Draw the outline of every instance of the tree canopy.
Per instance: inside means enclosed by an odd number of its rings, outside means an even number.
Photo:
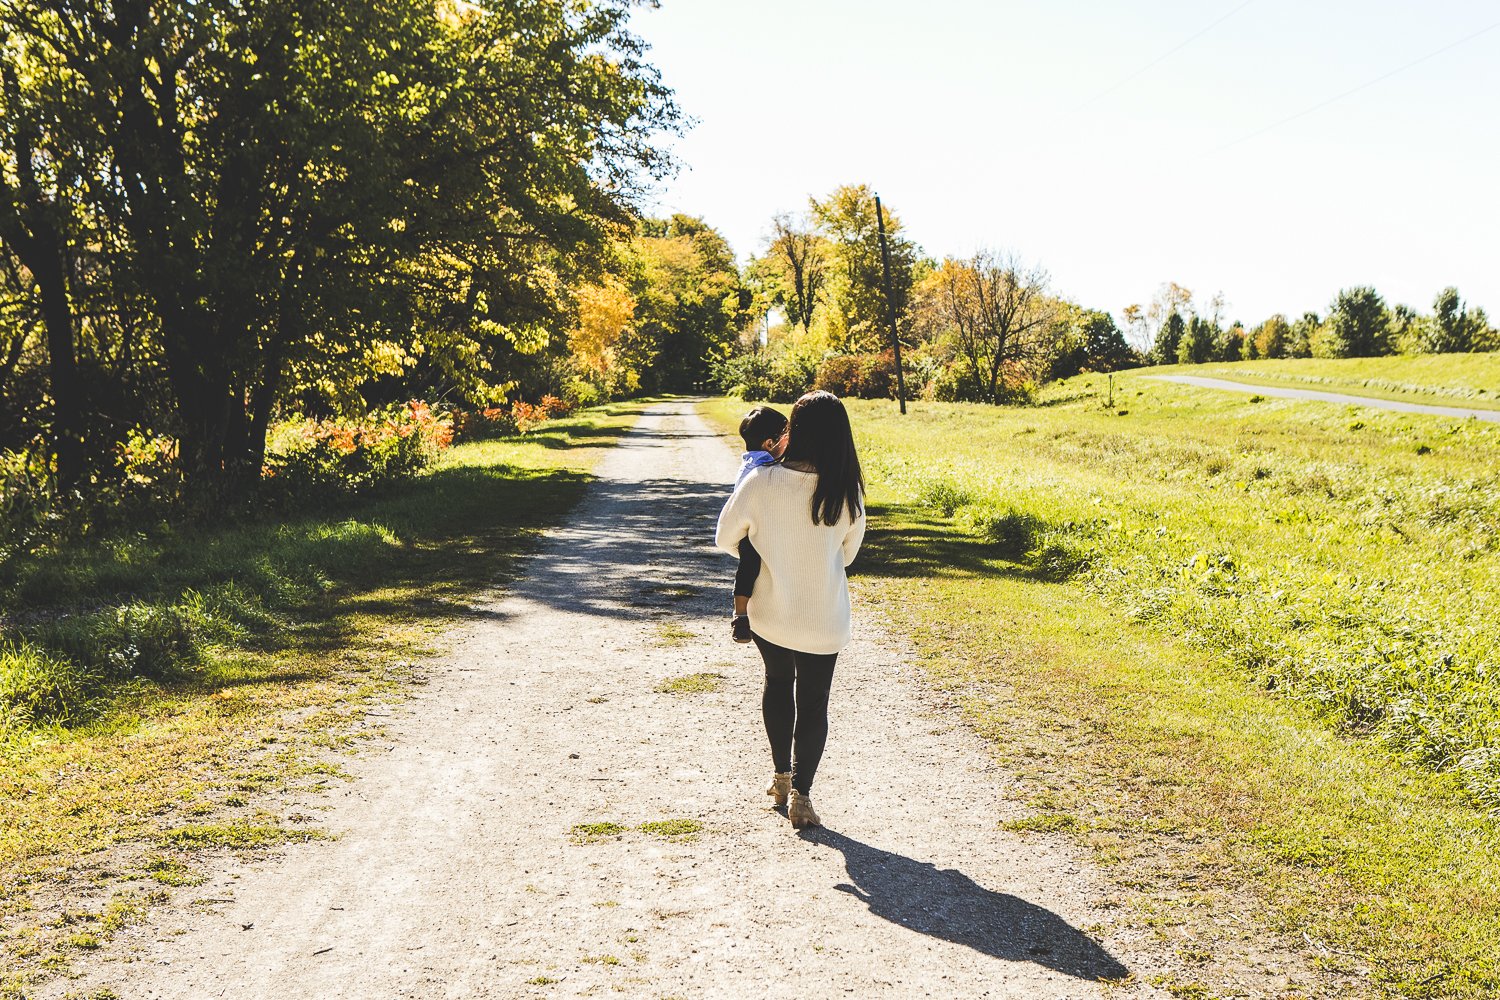
[[[677,109],[627,27],[628,1],[585,2],[310,4],[286,0],[141,0],[10,0],[0,5],[0,238],[3,242],[6,358],[20,346],[11,375],[43,330],[51,405],[35,428],[47,432],[62,472],[83,475],[79,428],[147,423],[176,437],[188,482],[210,493],[238,492],[259,473],[268,422],[278,406],[357,407],[382,378],[402,376],[444,392],[481,400],[506,382],[496,358],[541,350],[572,312],[578,279],[600,271],[608,244],[630,230],[635,184],[668,166],[649,136],[676,125]],[[88,412],[79,358],[119,386],[113,415]]]

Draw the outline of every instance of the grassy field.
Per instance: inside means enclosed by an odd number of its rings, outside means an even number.
[[[1103,378],[1089,375],[1049,388],[1034,408],[917,403],[903,419],[888,402],[851,402],[871,490],[872,533],[857,565],[859,596],[913,638],[933,679],[945,686],[1027,786],[1035,812],[1019,829],[1066,831],[1090,844],[1135,900],[1133,920],[1179,945],[1183,965],[1160,982],[1178,996],[1211,997],[1247,963],[1243,927],[1263,927],[1337,981],[1339,994],[1479,998],[1500,994],[1500,824],[1486,812],[1500,805],[1500,641],[1487,626],[1500,585],[1500,427],[1315,403],[1268,401],[1117,375],[1115,407],[1103,408]],[[745,406],[730,399],[705,406],[726,431]],[[1333,993],[1289,984],[1284,996]]]
[[[1151,374],[1184,374],[1226,378],[1253,384],[1337,392],[1432,405],[1444,405],[1474,409],[1500,409],[1500,352],[1473,354],[1451,354],[1341,359],[1291,359],[1166,366],[1150,369]]]
[[[1,597],[11,658],[0,655],[0,700],[6,700],[0,747],[0,966],[0,996],[21,996],[32,976],[66,968],[69,957],[91,948],[175,888],[197,884],[196,857],[205,850],[258,848],[319,835],[315,817],[287,812],[288,794],[338,779],[336,752],[379,730],[371,706],[422,680],[415,659],[441,645],[442,628],[466,613],[468,596],[504,578],[541,528],[556,522],[582,493],[594,462],[633,421],[637,405],[619,405],[548,423],[528,437],[460,445],[420,479],[381,496],[285,523],[252,523],[226,529],[161,529],[53,554],[5,572]],[[121,656],[139,668],[135,681],[75,685],[76,692],[17,703],[19,693],[49,690],[16,666],[35,671],[39,653],[58,677]]]

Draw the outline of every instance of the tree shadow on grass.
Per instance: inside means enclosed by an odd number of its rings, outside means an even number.
[[[799,833],[803,839],[841,851],[851,883],[835,886],[865,903],[874,914],[910,930],[965,946],[1000,960],[1032,962],[1068,976],[1091,981],[1124,979],[1130,971],[1103,947],[1050,910],[1012,895],[987,889],[963,873],[882,850],[826,828],[815,828]]]
[[[870,504],[868,511],[868,531],[858,558],[850,570],[850,576],[914,578],[918,577],[969,578],[996,575],[1032,578],[1036,575],[1025,565],[1015,561],[1017,555],[1003,546],[977,538],[955,527],[950,520],[938,517],[926,508],[904,504]]]
[[[67,601],[32,607],[33,624],[19,626],[19,635],[80,663],[107,662],[112,653],[137,642],[131,630],[185,614],[189,623],[208,615],[236,633],[233,639],[190,640],[168,636],[151,648],[171,651],[140,662],[135,673],[179,694],[206,694],[232,686],[297,684],[323,675],[305,657],[416,654],[419,637],[398,627],[424,619],[471,617],[484,611],[471,605],[474,595],[513,578],[542,529],[558,522],[584,494],[595,477],[575,471],[494,465],[441,467],[380,495],[344,501],[282,523],[272,519],[164,530],[140,547],[68,553],[56,566]],[[105,710],[120,682],[103,676],[95,711]],[[124,606],[151,608],[129,620],[145,625],[118,625],[115,609]],[[216,667],[229,659],[239,660],[229,678]],[[203,603],[191,612],[177,611],[196,600]],[[206,643],[204,654],[191,651],[200,640]],[[79,723],[97,714],[79,712]]]

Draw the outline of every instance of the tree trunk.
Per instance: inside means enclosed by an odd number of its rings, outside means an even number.
[[[49,390],[53,403],[51,445],[57,465],[58,484],[66,491],[77,487],[85,480],[87,472],[82,433],[83,394],[76,360],[68,273],[64,262],[61,233],[42,215],[46,206],[20,205],[0,221],[0,233],[22,264],[30,271],[40,297],[48,360]]]
[[[180,455],[187,492],[198,502],[213,503],[225,499],[227,494],[225,448],[232,402],[226,361],[219,352],[213,351],[202,331],[208,320],[201,310],[175,303],[161,312],[161,322],[169,379],[177,409]],[[156,295],[158,306],[171,302],[175,294]]]
[[[48,356],[49,390],[53,400],[52,445],[57,464],[58,484],[64,490],[72,490],[81,485],[87,473],[82,434],[84,401],[75,352],[71,306],[67,285],[68,280],[57,233],[44,227],[36,241],[40,251],[29,265],[40,293]]]

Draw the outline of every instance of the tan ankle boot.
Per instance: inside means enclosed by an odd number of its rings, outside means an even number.
[[[790,795],[788,817],[795,829],[816,826],[821,826],[820,818],[811,804],[810,797],[792,788]]]
[[[788,802],[788,798],[791,788],[791,772],[776,773],[766,791],[767,795],[773,797],[775,807],[785,807]]]

